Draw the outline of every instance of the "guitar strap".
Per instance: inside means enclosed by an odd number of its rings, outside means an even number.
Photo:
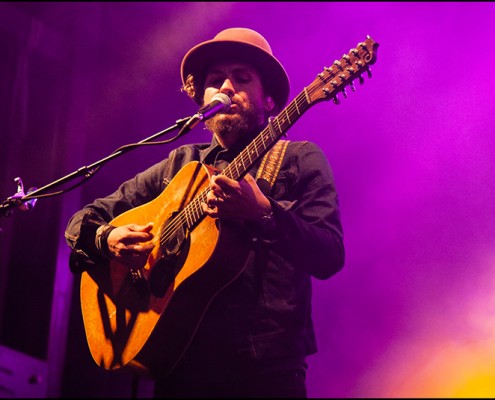
[[[270,150],[263,158],[259,168],[256,175],[256,179],[263,179],[267,181],[271,187],[273,187],[281,166],[283,158],[285,154],[289,140],[279,140]]]

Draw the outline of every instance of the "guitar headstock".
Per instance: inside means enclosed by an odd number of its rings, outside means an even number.
[[[332,99],[336,105],[340,103],[336,95],[342,93],[345,98],[347,98],[346,87],[350,86],[352,91],[355,91],[354,80],[358,79],[360,84],[364,83],[363,73],[366,72],[371,79],[370,65],[375,63],[377,56],[376,52],[379,45],[368,35],[366,40],[360,43],[354,48],[350,50],[348,54],[344,54],[342,58],[334,62],[331,67],[326,67],[306,89],[305,94],[310,99],[309,103],[315,103],[320,101]]]

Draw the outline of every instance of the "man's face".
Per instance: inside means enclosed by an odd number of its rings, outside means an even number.
[[[211,131],[216,134],[220,141],[228,146],[234,143],[244,134],[258,130],[265,124],[268,113],[273,107],[272,103],[268,101],[262,85],[258,71],[248,64],[232,61],[213,64],[207,71],[205,79],[204,104],[209,104],[213,96],[220,92],[230,96],[232,103],[230,111],[225,114],[220,113],[205,122],[206,127]]]

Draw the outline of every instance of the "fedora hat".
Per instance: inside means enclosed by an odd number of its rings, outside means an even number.
[[[233,59],[247,62],[258,70],[263,84],[267,91],[273,98],[280,111],[287,102],[290,90],[289,78],[282,64],[274,57],[270,46],[266,39],[256,31],[246,28],[229,28],[218,33],[213,39],[200,43],[188,51],[181,62],[181,73],[182,83],[185,84],[187,77],[191,74],[197,83],[203,83],[206,70],[211,63],[221,60]],[[195,98],[199,105],[200,99]]]

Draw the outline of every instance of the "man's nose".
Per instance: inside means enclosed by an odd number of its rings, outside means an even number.
[[[232,98],[235,93],[235,90],[233,85],[230,79],[225,79],[220,89],[220,92],[225,94]]]

